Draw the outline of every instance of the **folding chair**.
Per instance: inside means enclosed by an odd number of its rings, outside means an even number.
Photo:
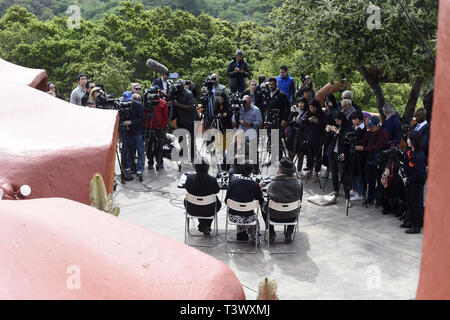
[[[300,211],[301,205],[301,199],[290,203],[279,203],[269,199],[268,207],[267,212],[267,220],[268,228],[270,228],[270,225],[277,226],[284,225],[284,233],[286,233],[286,227],[290,225],[295,225],[293,235],[294,235],[293,239],[294,243],[296,239],[296,233],[298,232],[299,218]],[[279,212],[285,212],[285,213],[289,212],[298,211],[295,221],[291,222],[275,222],[270,219],[270,210],[275,210]],[[293,251],[276,251],[270,250],[270,239],[267,243],[267,247],[270,253],[279,254],[286,253],[290,253],[294,254],[297,253],[297,248]],[[266,239],[267,228],[264,234],[264,238]]]
[[[186,195],[186,201],[194,205],[203,206],[214,204],[214,214],[208,217],[200,216],[196,216],[189,213],[186,208],[185,213],[185,244],[193,246],[204,247],[211,247],[215,246],[214,244],[210,245],[206,245],[194,244],[188,243],[187,239],[187,235],[194,237],[204,237],[204,235],[199,235],[191,234],[189,228],[190,230],[189,223],[190,219],[201,219],[214,220],[213,233],[213,238],[217,237],[218,233],[217,207],[216,200],[216,196],[215,194],[207,196],[195,196],[188,193]]]
[[[257,237],[258,230],[257,229],[258,217],[259,207],[259,203],[257,200],[247,203],[242,203],[238,202],[228,199],[227,202],[226,225],[225,236],[226,247],[227,253],[256,253],[258,240]],[[236,243],[248,242],[246,241],[236,241],[228,240],[228,225],[237,225],[246,226],[255,226],[255,247],[254,251],[230,250],[229,251],[228,245],[229,242]],[[244,212],[251,211],[255,209],[257,210],[254,221],[249,223],[238,223],[230,221],[229,216],[229,208],[239,212]]]

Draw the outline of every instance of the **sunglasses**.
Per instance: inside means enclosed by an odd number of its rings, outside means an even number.
[[[88,88],[92,89],[96,87],[95,86],[91,86]]]
[[[217,80],[217,78],[210,78],[213,80]]]
[[[133,88],[136,90],[141,90],[141,88]]]

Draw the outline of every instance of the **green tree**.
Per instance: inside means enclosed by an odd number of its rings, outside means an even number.
[[[296,62],[306,67],[332,61],[338,73],[345,77],[357,69],[372,90],[376,98],[378,110],[382,115],[382,107],[386,101],[382,83],[408,83],[412,85],[402,122],[411,121],[424,80],[432,76],[434,68],[434,63],[396,0],[374,0],[370,3],[364,0],[286,0],[280,8],[274,12],[273,16],[276,27],[274,45],[280,52],[301,49],[305,54]],[[407,8],[430,47],[435,51],[436,45],[437,15],[437,0],[412,0],[407,3]],[[381,29],[368,28],[369,15],[367,8],[372,4],[381,8]]]

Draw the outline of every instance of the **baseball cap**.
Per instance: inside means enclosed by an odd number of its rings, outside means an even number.
[[[378,125],[379,125],[380,122],[378,118],[374,116],[368,121],[367,127],[372,128]]]
[[[132,101],[132,93],[129,91],[125,91],[123,94],[123,98],[125,102],[130,101]]]

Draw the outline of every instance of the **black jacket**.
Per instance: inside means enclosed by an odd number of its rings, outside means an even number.
[[[303,192],[303,186],[299,179],[295,176],[280,174],[275,177],[271,182],[269,186],[267,195],[269,200],[280,203],[290,203],[298,200],[302,200]],[[271,215],[271,218],[278,219],[294,218],[299,214],[299,210],[291,212],[282,212],[271,209],[270,211]],[[267,208],[263,211],[267,212]]]
[[[139,135],[144,133],[145,115],[144,106],[143,108],[142,104],[136,101],[132,101],[132,108],[131,113],[129,117],[129,119],[132,123],[128,132],[128,134],[132,136]]]
[[[426,179],[426,165],[424,152],[422,150],[418,151],[412,151],[411,149],[407,149],[404,155],[405,159],[404,164],[404,169],[406,173],[407,179],[407,183],[412,183],[419,182],[424,183]]]
[[[429,147],[430,131],[430,124],[428,123],[422,127],[419,131],[419,132],[421,135],[421,147],[425,154],[426,158],[428,158]],[[416,130],[416,128],[418,124],[417,124],[410,129],[412,130]]]
[[[346,158],[350,148],[350,146],[349,145],[345,143],[345,135],[352,130],[351,125],[351,123],[347,121],[344,121],[340,129],[338,134],[333,134],[330,142],[327,149],[326,153],[328,157],[332,157],[336,143],[338,143],[338,155],[344,153],[344,154]]]
[[[192,195],[199,196],[206,196],[219,193],[220,189],[216,178],[209,175],[203,177],[199,177],[195,174],[188,175],[185,183],[185,187],[187,192]],[[191,215],[200,216],[212,216],[214,212],[214,204],[206,206],[200,206],[192,204],[187,202],[185,206],[187,210]],[[216,195],[216,206],[218,212],[221,207],[221,202]]]
[[[247,203],[256,200],[262,205],[264,201],[262,191],[257,182],[248,177],[238,177],[236,178],[232,178],[229,182],[227,192],[225,199],[225,204],[229,198],[230,199],[238,202]],[[231,214],[243,216],[250,216],[254,214],[254,211],[242,212],[238,212],[231,209],[230,208],[229,213]]]
[[[279,89],[278,88],[276,92],[273,96],[269,97],[268,103],[267,105],[269,109],[276,109],[280,110],[279,115],[279,122],[281,123],[282,120],[288,121],[289,115],[291,109],[291,105],[289,99],[286,94]],[[264,117],[267,111],[268,110],[263,110],[264,115]],[[269,117],[269,121],[273,121],[270,119]]]
[[[305,138],[308,143],[322,143],[325,133],[324,113],[321,108],[317,108],[317,112],[313,114],[309,110],[305,116],[305,120],[302,124],[306,125]],[[311,117],[314,116],[318,118],[318,123],[310,122],[312,121],[306,120]]]
[[[237,69],[237,64],[236,57],[234,57],[232,61],[228,64],[227,71],[227,75],[230,79],[230,90],[232,93],[236,92],[236,91],[240,93],[246,89],[246,82],[245,78],[249,78],[251,75],[248,64],[243,60],[239,63],[239,69],[241,69],[245,72],[241,73],[235,71],[236,67]]]

